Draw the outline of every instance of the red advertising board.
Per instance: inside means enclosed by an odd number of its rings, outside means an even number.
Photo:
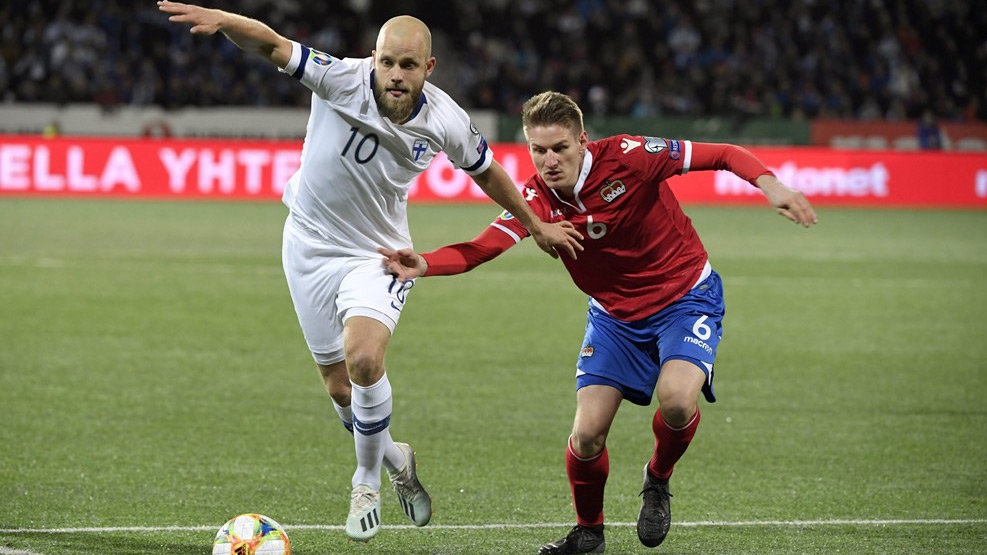
[[[0,195],[109,196],[117,197],[272,200],[280,197],[285,182],[297,170],[302,144],[291,141],[171,140],[64,138],[54,139],[0,135]],[[987,154],[885,151],[854,151],[823,148],[751,148],[787,184],[804,192],[816,204],[915,206],[959,206],[987,209]],[[763,203],[758,190],[727,172],[694,172],[670,181],[679,199],[687,203]],[[411,186],[409,197],[412,202],[482,202],[488,200],[465,173],[453,168],[443,154]],[[495,156],[517,183],[522,183],[534,170],[525,146],[505,143],[493,145]]]
[[[915,150],[919,148],[918,129],[918,121],[866,121],[831,119],[816,119],[811,122],[811,144],[817,146],[856,149],[892,149]],[[938,124],[943,140],[957,150],[987,151],[987,124],[976,122],[957,122],[945,121]]]

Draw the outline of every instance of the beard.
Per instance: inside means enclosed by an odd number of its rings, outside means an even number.
[[[402,123],[409,118],[420,100],[422,94],[423,86],[416,89],[406,88],[405,93],[399,98],[395,98],[389,95],[387,90],[378,83],[376,81],[373,85],[375,97],[379,113],[390,120],[395,123]]]

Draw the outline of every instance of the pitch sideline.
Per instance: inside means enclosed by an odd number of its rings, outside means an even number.
[[[906,525],[948,525],[987,524],[987,519],[843,519],[821,520],[773,520],[751,521],[699,521],[674,523],[676,527],[796,527],[819,526],[883,526]],[[194,526],[137,526],[11,529],[0,529],[0,534],[35,533],[90,533],[115,532],[211,531],[218,529],[217,525],[198,525]],[[426,529],[441,530],[529,529],[540,528],[570,528],[572,523],[493,523],[495,524],[453,525],[432,524]],[[344,530],[344,525],[299,524],[283,526],[288,530]],[[382,528],[400,530],[421,528],[411,525],[383,525]],[[635,527],[637,523],[631,522],[607,523],[608,527]]]
[[[43,554],[31,551],[21,550],[4,547],[0,545],[0,555],[43,555]]]

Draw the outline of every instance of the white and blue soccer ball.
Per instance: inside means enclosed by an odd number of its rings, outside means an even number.
[[[288,537],[283,528],[275,521],[269,517],[258,514],[243,514],[235,517],[223,525],[219,530],[214,541],[212,555],[291,555],[291,546]]]

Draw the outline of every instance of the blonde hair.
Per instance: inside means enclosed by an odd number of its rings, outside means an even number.
[[[583,114],[578,105],[567,95],[554,91],[546,91],[534,96],[525,102],[522,107],[522,124],[524,129],[539,126],[560,125],[570,129],[576,137],[583,133]]]

